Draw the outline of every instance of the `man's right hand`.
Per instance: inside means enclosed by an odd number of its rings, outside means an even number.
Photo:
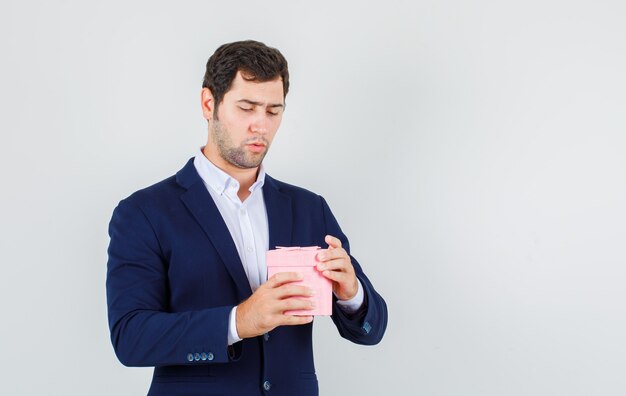
[[[239,337],[243,339],[257,336],[268,332],[281,325],[299,325],[312,322],[313,316],[284,315],[284,311],[297,310],[310,310],[315,308],[311,300],[296,297],[308,297],[313,295],[313,291],[309,287],[291,284],[303,279],[302,274],[294,272],[283,272],[275,275],[262,285],[246,300],[237,306],[236,315],[236,326]]]

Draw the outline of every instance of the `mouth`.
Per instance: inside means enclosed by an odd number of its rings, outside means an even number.
[[[264,151],[266,148],[266,144],[262,142],[255,142],[251,143],[248,143],[246,146],[248,147],[250,151],[257,153]]]

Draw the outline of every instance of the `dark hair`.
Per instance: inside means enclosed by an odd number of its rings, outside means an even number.
[[[276,49],[267,46],[263,43],[251,40],[246,40],[225,44],[219,47],[212,56],[208,59],[202,87],[210,90],[215,101],[215,113],[225,94],[229,90],[238,71],[243,72],[245,80],[264,82],[273,80],[279,77],[282,78],[284,98],[288,94],[289,82],[288,63],[281,53]]]

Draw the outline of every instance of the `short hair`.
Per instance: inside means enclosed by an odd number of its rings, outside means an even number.
[[[243,72],[245,80],[264,82],[273,80],[279,77],[282,78],[284,98],[288,94],[289,82],[288,63],[282,54],[276,49],[267,46],[263,43],[252,40],[247,40],[224,44],[218,48],[212,56],[208,59],[202,87],[210,90],[215,101],[215,113],[226,92],[230,89],[233,81],[238,71]]]

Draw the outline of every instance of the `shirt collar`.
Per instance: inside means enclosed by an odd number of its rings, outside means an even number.
[[[194,159],[194,166],[205,185],[213,190],[218,194],[222,194],[230,187],[237,190],[239,189],[239,185],[238,181],[219,168],[206,158],[202,150],[204,148],[200,148]],[[249,191],[253,193],[264,186],[266,172],[265,174],[264,164],[261,163],[256,181],[250,186]]]

